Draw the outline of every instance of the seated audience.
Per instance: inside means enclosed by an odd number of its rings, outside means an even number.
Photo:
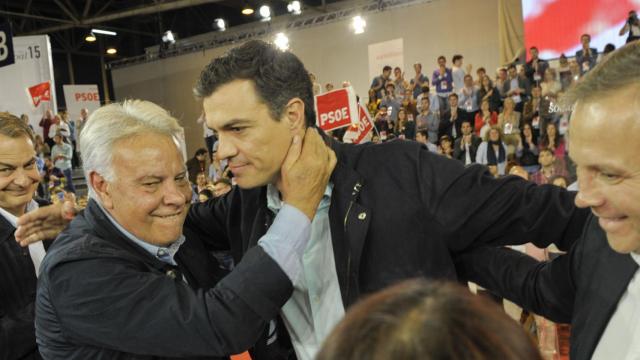
[[[546,131],[541,137],[539,143],[539,149],[546,148],[551,150],[556,159],[561,160],[564,164],[565,153],[566,155],[565,143],[564,139],[558,132],[557,126],[553,123],[548,123],[546,126]]]
[[[539,185],[551,183],[551,179],[556,176],[561,176],[566,178],[567,174],[564,163],[558,161],[557,162],[552,150],[548,148],[544,148],[540,150],[539,155],[538,161],[540,165],[540,169],[532,174],[532,181]]]
[[[498,121],[498,114],[490,109],[490,104],[488,100],[483,100],[481,104],[481,109],[475,116],[474,122],[475,134],[479,136],[480,138],[484,138],[487,132],[492,126],[497,125]]]
[[[448,135],[453,139],[457,139],[460,134],[460,129],[462,121],[469,119],[471,114],[464,109],[460,108],[459,99],[458,95],[455,93],[449,94],[449,109],[441,112],[438,132],[438,136]]]
[[[490,111],[497,112],[501,109],[502,105],[502,100],[498,88],[494,86],[489,76],[486,75],[481,78],[481,85],[478,92],[478,100],[480,104],[485,101],[488,101]]]
[[[428,150],[431,152],[436,153],[438,152],[438,148],[435,144],[430,142],[429,139],[429,133],[427,129],[419,129],[417,132],[416,137],[416,141],[427,146]]]
[[[462,121],[461,130],[462,134],[459,138],[455,140],[453,157],[467,165],[475,162],[477,150],[482,140],[482,139],[473,133],[473,129],[469,120]]]
[[[208,151],[204,148],[199,148],[195,153],[193,158],[189,159],[186,163],[188,173],[189,177],[188,181],[196,181],[198,173],[205,173],[208,169],[207,158]]]
[[[430,143],[435,144],[438,138],[438,131],[440,124],[440,120],[439,116],[433,113],[430,109],[430,99],[427,97],[423,97],[421,100],[421,113],[417,116],[416,121],[416,128],[419,130],[427,130],[428,134],[428,138]]]
[[[439,140],[438,153],[445,156],[446,157],[452,159],[453,157],[453,143],[451,138],[447,135],[443,135]]]
[[[539,151],[535,134],[530,123],[525,123],[523,126],[523,130],[520,136],[521,153],[518,159],[519,163],[529,174],[533,174],[535,172],[539,169],[539,165],[538,160]]]
[[[424,280],[409,280],[369,296],[351,308],[325,341],[316,360],[384,360],[388,359],[405,360],[430,359],[499,359],[543,360],[531,339],[518,324],[507,316],[504,311],[483,297],[473,295],[466,289],[451,283],[428,282]]]
[[[521,113],[515,110],[516,105],[511,97],[505,99],[504,104],[503,112],[498,115],[498,121],[497,125],[500,129],[503,136],[503,141],[507,146],[509,156],[515,153],[519,142],[520,134],[520,129]]]
[[[476,155],[476,163],[495,166],[497,175],[501,176],[505,174],[507,162],[507,148],[505,144],[502,140],[502,135],[499,127],[495,126],[488,131],[484,141],[479,146]]]
[[[75,193],[75,187],[73,183],[72,172],[72,164],[73,150],[71,145],[63,141],[63,136],[57,133],[54,137],[54,142],[55,144],[51,150],[51,157],[55,167],[62,171],[66,180],[65,189],[70,192]]]

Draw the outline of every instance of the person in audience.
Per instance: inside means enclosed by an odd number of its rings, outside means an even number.
[[[504,248],[482,247],[457,258],[457,269],[461,277],[496,292],[528,310],[557,323],[571,323],[570,359],[634,359],[638,353],[640,303],[637,299],[640,273],[640,159],[637,155],[640,150],[636,131],[640,126],[639,118],[640,74],[640,42],[632,42],[612,54],[590,71],[565,97],[566,107],[575,105],[570,126],[570,153],[578,168],[579,190],[575,199],[577,206],[590,209],[591,213],[580,238],[567,253],[547,262],[542,262]]]
[[[405,92],[409,87],[409,85],[404,78],[404,74],[401,69],[400,67],[395,67],[394,70],[394,77],[393,84],[395,85],[394,94],[395,97],[400,99],[404,97],[405,93]]]
[[[479,94],[478,90],[474,85],[472,76],[467,74],[464,78],[464,85],[459,92],[459,103],[461,108],[465,110],[468,114],[468,118],[473,119],[478,111],[479,107]]]
[[[436,93],[439,98],[439,107],[441,113],[449,108],[448,99],[449,94],[451,94],[453,90],[453,81],[452,70],[446,67],[446,58],[443,56],[439,56],[437,60],[438,68],[433,71],[432,78],[432,84],[436,89]]]
[[[309,249],[319,249],[301,258],[305,276],[296,285],[291,301],[281,310],[282,318],[263,328],[265,334],[250,351],[257,358],[296,356],[300,360],[313,359],[325,338],[347,309],[363,295],[418,274],[422,277],[456,280],[453,256],[469,248],[487,244],[499,246],[531,241],[542,247],[555,242],[560,249],[567,249],[578,238],[588,210],[577,211],[572,205],[574,195],[556,187],[540,187],[512,176],[493,181],[483,166],[468,166],[431,153],[426,147],[411,141],[391,141],[377,146],[362,146],[338,143],[325,137],[338,160],[312,225],[313,229]],[[239,266],[245,265],[246,251],[251,251],[274,217],[283,211],[279,185],[286,184],[281,175],[281,165],[295,133],[316,124],[311,85],[304,65],[293,53],[282,51],[263,41],[251,40],[215,59],[203,69],[194,91],[203,102],[209,126],[219,132],[220,141],[218,157],[228,159],[237,185],[220,201],[192,205],[185,224],[190,236],[198,236],[220,250],[230,250]],[[273,78],[282,79],[277,82],[265,80]]]
[[[437,115],[441,114],[439,110],[440,106],[439,96],[430,92],[429,84],[423,84],[422,88],[422,92],[416,99],[416,109],[419,115],[422,111],[422,98],[425,97],[429,99],[429,105],[430,111]]]
[[[531,46],[529,52],[531,57],[529,61],[524,66],[525,75],[528,80],[530,84],[539,85],[544,76],[545,72],[549,67],[548,62],[539,58],[539,52],[537,47]]]
[[[521,117],[524,123],[529,122],[530,124],[535,116],[539,116],[544,111],[543,106],[545,105],[549,106],[549,102],[543,102],[541,92],[541,88],[538,86],[534,86],[531,91],[531,99],[527,100],[523,108],[523,112]]]
[[[389,120],[395,124],[397,120],[397,114],[401,106],[401,99],[397,98],[395,94],[395,85],[393,82],[389,82],[386,86],[386,94],[381,101],[381,105],[384,105],[389,113]]]
[[[583,47],[575,53],[575,59],[579,67],[581,75],[585,74],[595,66],[598,58],[598,52],[596,48],[591,48],[590,46],[591,36],[588,34],[584,34],[580,36],[580,41]]]
[[[443,135],[439,140],[438,153],[450,159],[453,159],[453,152],[454,154],[453,146],[453,142],[451,138],[447,135]]]
[[[417,131],[416,136],[416,141],[421,144],[425,145],[429,151],[434,153],[438,153],[438,148],[435,144],[430,142],[429,139],[429,134],[427,129],[421,129]]]
[[[506,84],[509,80],[508,81],[508,76],[507,69],[505,68],[499,68],[497,72],[497,75],[495,85],[496,87],[499,91],[501,99],[502,100],[507,96],[506,85]]]
[[[314,147],[310,131],[305,138],[305,149],[301,148],[300,141],[291,145],[281,173],[287,184],[282,189],[287,208],[255,247],[248,251],[242,262],[225,279],[209,255],[209,245],[199,238],[183,234],[183,223],[188,213],[191,190],[184,161],[176,140],[180,127],[175,119],[157,105],[143,101],[130,100],[100,108],[93,113],[81,136],[81,146],[91,199],[83,213],[76,216],[74,222],[60,234],[42,263],[36,307],[36,335],[40,352],[45,359],[67,359],[177,357],[201,357],[224,356],[244,351],[259,338],[266,320],[275,316],[291,294],[293,281],[301,275],[299,261],[309,238],[309,220],[313,217],[335,161],[309,161],[314,157],[324,155],[325,160],[332,155],[316,133]],[[312,172],[321,177],[303,175]],[[115,120],[120,126],[111,126]]]
[[[49,145],[44,142],[43,138],[39,135],[35,135],[35,148],[37,156],[43,158],[50,156],[51,152]]]
[[[402,98],[401,107],[404,108],[407,113],[408,117],[414,118],[418,115],[417,108],[417,101],[413,98],[413,94],[410,88],[405,91],[404,97]]]
[[[36,156],[33,131],[20,119],[3,111],[0,115],[0,295],[0,359],[22,359],[33,360],[40,359],[36,343],[34,324],[34,306],[37,280],[40,264],[50,243],[49,241],[32,243],[27,250],[20,247],[14,236],[17,218],[25,213],[36,209],[39,205],[33,198],[40,180],[40,175],[36,166]]]
[[[333,83],[329,82],[325,84],[325,92],[329,92],[334,90],[335,87]]]
[[[556,159],[562,160],[563,165],[566,152],[565,143],[564,138],[558,134],[558,130],[557,125],[553,123],[546,124],[546,129],[545,133],[541,137],[539,143],[540,149],[546,148],[550,149],[553,153]]]
[[[628,14],[628,18],[624,25],[619,32],[619,36],[623,36],[628,33],[628,38],[627,36],[626,43],[628,43],[640,39],[640,21],[635,10],[630,10]]]
[[[51,109],[47,109],[44,114],[39,123],[39,126],[42,127],[44,140],[51,148],[54,144],[53,138],[49,137],[49,132],[50,128],[53,123],[54,117],[53,111]]]
[[[390,113],[385,105],[381,103],[380,108],[378,112],[374,118],[374,126],[378,131],[381,137],[382,142],[387,139],[387,136],[392,134],[395,126],[391,120],[389,115]]]
[[[186,163],[187,168],[190,181],[195,181],[199,173],[203,173],[208,170],[207,157],[208,151],[204,148],[200,148],[196,150],[193,158],[189,159]]]
[[[528,173],[532,174],[539,169],[539,165],[538,161],[539,151],[537,143],[537,139],[530,123],[524,122],[523,129],[520,135],[520,146],[522,149],[520,156],[517,158],[520,164]]]
[[[314,96],[316,95],[320,95],[322,92],[322,86],[318,81],[317,76],[313,73],[309,72],[309,77],[313,87],[313,92]]]
[[[609,43],[607,44],[606,44],[600,57],[598,61],[599,62],[603,60],[611,53],[616,50],[615,44]]]
[[[486,74],[486,69],[483,67],[479,67],[476,71],[476,75],[477,75],[476,79],[474,81],[474,86],[478,87],[476,88],[481,88],[481,84],[482,80]]]
[[[532,181],[539,185],[548,184],[554,176],[561,176],[566,177],[567,173],[563,163],[557,162],[552,149],[544,148],[539,151],[538,164],[539,162],[540,166],[539,170],[532,174]]]
[[[198,201],[202,203],[206,202],[210,199],[214,198],[214,195],[212,190],[210,189],[202,189],[198,194]]]
[[[461,136],[455,140],[453,157],[466,165],[468,165],[475,162],[477,150],[482,141],[482,139],[473,133],[473,128],[469,120],[463,120],[461,127]]]
[[[54,137],[55,144],[51,150],[51,157],[55,167],[61,170],[66,180],[65,190],[75,194],[75,187],[73,183],[72,167],[72,163],[71,163],[73,151],[71,145],[63,141],[63,136],[57,133]]]
[[[382,99],[386,95],[385,91],[386,89],[386,85],[390,78],[392,67],[388,65],[385,65],[382,70],[382,74],[374,78],[372,81],[370,88],[374,90],[378,99]]]
[[[544,81],[540,84],[541,90],[541,96],[545,97],[547,96],[552,98],[556,98],[562,90],[562,84],[557,79],[556,71],[552,68],[548,68],[544,74]]]
[[[502,140],[502,135],[499,127],[495,126],[490,128],[483,142],[478,147],[476,154],[476,163],[496,166],[497,174],[499,176],[505,175],[507,162],[507,147]]]
[[[530,84],[528,80],[524,77],[518,75],[516,67],[513,63],[508,68],[508,80],[504,83],[505,101],[507,97],[512,99],[515,106],[515,111],[522,113],[524,103],[527,99],[528,95],[530,91]]]
[[[478,100],[481,107],[482,101],[488,101],[489,105],[490,112],[498,112],[502,106],[502,102],[500,92],[497,87],[494,86],[489,76],[485,75],[480,79],[481,85],[478,91]]]
[[[451,283],[428,282],[424,280],[407,280],[367,297],[349,310],[344,318],[329,335],[318,355],[317,360],[356,360],[369,359],[374,360],[391,359],[404,360],[427,359],[505,359],[538,360],[543,359],[532,340],[519,325],[494,304],[483,297],[473,295],[466,289]]]
[[[471,114],[464,109],[460,107],[459,98],[456,93],[449,94],[449,109],[448,109],[441,113],[438,131],[438,136],[448,135],[453,139],[457,139],[461,133],[460,129],[462,121],[471,119]]]
[[[466,70],[462,68],[464,59],[462,55],[457,54],[452,57],[452,61],[453,65],[451,71],[452,69],[453,87],[453,91],[460,94],[460,90],[465,86],[464,79],[465,75],[470,75],[472,67],[469,63]]]
[[[422,73],[422,67],[421,63],[415,63],[413,66],[415,72],[415,76],[410,80],[410,87],[412,91],[413,99],[417,99],[422,92],[422,88],[424,85],[429,86],[429,80],[427,76]]]
[[[507,145],[508,155],[514,154],[518,145],[520,136],[520,131],[521,113],[515,110],[516,105],[512,97],[505,98],[503,112],[498,115],[498,120],[497,125],[500,129],[503,136],[503,142]]]
[[[483,100],[481,104],[481,108],[479,112],[475,115],[474,124],[475,133],[481,138],[484,138],[486,133],[492,126],[497,125],[498,119],[498,115],[494,112],[490,110],[489,100]]]
[[[232,186],[231,181],[227,178],[223,178],[216,180],[213,184],[213,193],[214,197],[221,197],[223,196],[232,190]]]
[[[430,111],[430,101],[426,96],[421,99],[422,103],[422,110],[421,114],[417,117],[416,122],[416,126],[418,130],[427,130],[428,134],[428,139],[431,144],[436,144],[438,139],[438,131],[440,124],[440,117]]]
[[[378,111],[379,106],[381,102],[381,100],[377,97],[376,92],[372,87],[369,91],[368,96],[367,109],[372,117],[376,117],[375,116]]]

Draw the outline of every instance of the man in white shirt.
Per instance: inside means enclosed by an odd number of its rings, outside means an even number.
[[[640,42],[633,42],[613,53],[593,70],[567,94],[566,103],[575,105],[570,128],[571,133],[570,154],[578,169],[579,190],[575,202],[578,207],[591,208],[593,214],[585,225],[582,237],[567,254],[548,262],[539,263],[533,259],[506,249],[482,248],[458,258],[458,271],[464,277],[496,292],[530,310],[556,322],[568,322],[572,323],[571,338],[571,359],[640,359],[640,158],[637,154],[640,150],[637,134],[640,129],[640,66]]]
[[[23,248],[17,243],[13,234],[16,228],[16,218],[39,206],[33,199],[40,177],[36,164],[36,155],[34,147],[34,135],[31,129],[18,118],[7,113],[0,113],[0,319],[0,359],[39,359],[34,332],[34,306],[37,279],[40,263],[46,252],[42,242],[33,243],[27,248]]]

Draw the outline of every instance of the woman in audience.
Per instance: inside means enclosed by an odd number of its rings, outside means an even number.
[[[549,148],[553,153],[556,159],[564,162],[565,154],[566,152],[564,139],[558,133],[557,126],[553,123],[548,123],[546,126],[546,132],[541,138],[539,142],[539,149],[545,148]]]
[[[490,111],[494,112],[498,112],[502,106],[502,102],[498,88],[494,86],[489,76],[484,75],[481,80],[481,86],[478,93],[479,100],[481,103],[486,100],[489,104]]]
[[[507,148],[505,144],[502,140],[502,135],[499,127],[495,126],[491,127],[484,139],[485,139],[479,146],[476,153],[476,163],[487,165],[492,165],[497,167],[497,174],[501,176],[506,174],[505,173],[507,162]]]
[[[372,118],[375,117],[376,114],[378,110],[381,100],[377,98],[376,91],[373,89],[369,89],[368,95],[369,95],[368,103],[367,104],[367,108]]]
[[[403,107],[398,110],[397,119],[394,130],[394,132],[397,136],[404,135],[406,128],[406,124],[408,120],[407,110]]]
[[[438,147],[438,152],[448,158],[452,159],[453,157],[453,143],[451,138],[447,135],[443,135],[439,140],[440,145]]]
[[[524,123],[521,135],[521,146],[522,150],[518,160],[521,166],[530,174],[532,174],[538,170],[539,166],[538,161],[538,157],[539,151],[536,138],[530,123]]]
[[[490,105],[488,100],[483,100],[481,104],[481,109],[476,113],[474,126],[476,135],[484,139],[486,133],[492,126],[496,125],[498,121],[498,117],[496,112],[490,110]]]
[[[456,284],[431,282],[422,279],[406,281],[370,296],[352,307],[326,340],[316,360],[381,360],[392,359],[399,360],[436,359],[503,359],[542,360],[541,355],[530,338],[518,324],[507,316],[504,311],[483,297],[473,295],[466,289]]]
[[[503,137],[504,143],[507,145],[508,155],[514,154],[518,145],[520,136],[520,122],[521,114],[515,110],[515,104],[511,96],[504,99],[504,105],[503,112],[498,115],[498,126],[504,136]]]
[[[541,96],[543,97],[547,96],[553,98],[553,99],[557,98],[558,93],[562,91],[562,87],[561,83],[557,79],[556,71],[552,68],[547,68],[544,74],[544,81],[540,84],[541,90]]]
[[[35,148],[37,156],[43,159],[46,157],[50,156],[51,150],[48,144],[45,143],[41,135],[36,135],[35,139],[36,141]]]

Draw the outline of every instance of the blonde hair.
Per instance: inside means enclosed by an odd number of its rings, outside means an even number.
[[[89,185],[89,196],[95,199],[95,195],[89,181],[89,175],[93,170],[109,181],[113,181],[115,177],[111,167],[113,147],[119,141],[144,134],[153,133],[172,137],[177,147],[179,143],[176,137],[181,130],[178,121],[169,114],[166,110],[151,102],[142,100],[127,100],[121,103],[115,103],[103,106],[91,114],[80,135],[79,143],[85,176]]]

